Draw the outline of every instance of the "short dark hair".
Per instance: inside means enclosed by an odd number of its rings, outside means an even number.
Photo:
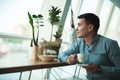
[[[98,31],[100,25],[100,21],[98,16],[92,13],[86,13],[81,15],[80,16],[79,14],[78,19],[84,18],[85,19],[87,24],[93,24],[94,25],[94,29],[97,34],[97,30]]]

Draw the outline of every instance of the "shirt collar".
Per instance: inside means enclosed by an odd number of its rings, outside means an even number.
[[[92,41],[91,45],[95,43],[96,43],[100,36],[100,35],[97,34]],[[83,43],[85,43],[83,37],[82,39]]]
[[[97,41],[99,37],[98,33],[94,38],[92,42],[92,44],[96,42],[97,42]]]

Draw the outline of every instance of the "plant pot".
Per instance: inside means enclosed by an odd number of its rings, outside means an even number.
[[[56,51],[56,54],[54,55],[58,55],[60,46],[61,46],[61,41],[57,42],[56,41],[53,41],[49,42],[41,42],[41,46],[42,45],[44,49],[43,54],[45,55],[50,53],[47,53],[47,50],[52,50]]]
[[[34,48],[34,51],[33,60],[36,61],[39,59],[37,55],[38,55],[38,50],[39,46],[34,46],[33,50]]]
[[[29,50],[28,57],[30,60],[37,61],[38,59],[38,55],[37,57],[38,53],[38,46],[33,46],[35,47],[30,47]]]

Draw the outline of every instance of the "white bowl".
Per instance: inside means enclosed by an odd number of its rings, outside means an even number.
[[[44,62],[48,62],[53,61],[56,57],[57,59],[57,55],[38,55],[39,59]]]

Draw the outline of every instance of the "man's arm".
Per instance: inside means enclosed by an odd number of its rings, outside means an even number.
[[[65,51],[60,53],[59,52],[58,59],[64,62],[67,62],[67,58],[72,54],[80,52],[79,51],[79,47],[80,49],[79,44],[80,46],[80,41],[79,40],[77,41],[71,45],[72,46]]]
[[[114,67],[109,67],[101,66],[103,74],[108,74],[112,76],[112,75],[115,76],[119,77],[120,75],[120,48],[117,42],[115,41],[111,41],[109,47],[109,53],[108,54],[109,58],[114,65]]]

